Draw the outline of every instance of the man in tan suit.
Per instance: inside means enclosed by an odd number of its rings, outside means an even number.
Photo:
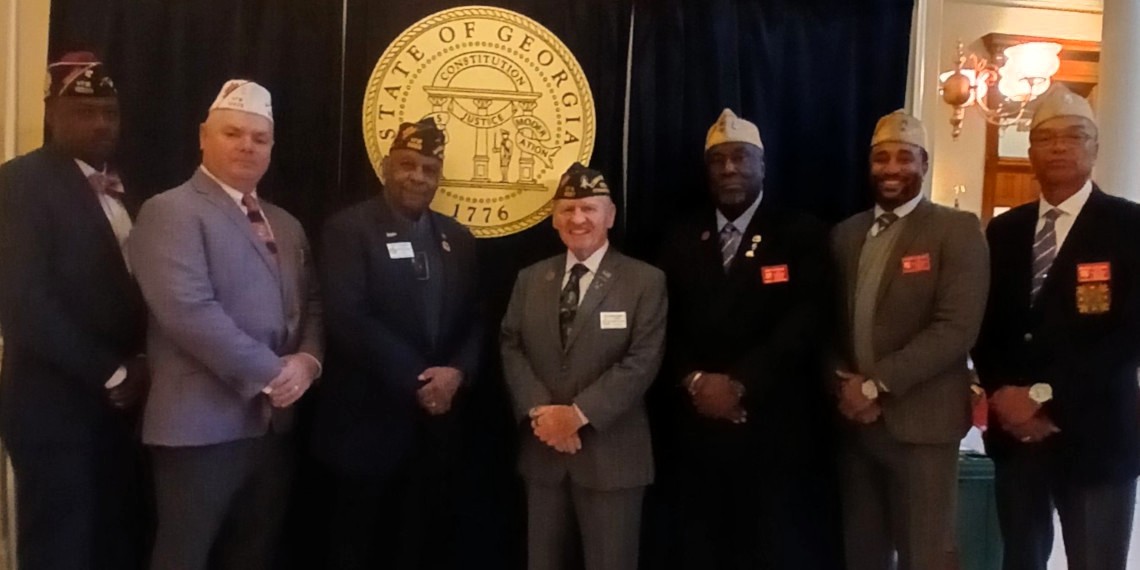
[[[843,285],[845,313],[840,354],[844,363],[837,372],[838,407],[846,422],[841,463],[843,480],[845,551],[848,570],[887,570],[896,550],[902,570],[939,570],[951,567],[954,555],[958,443],[969,427],[970,374],[966,363],[984,312],[989,275],[986,245],[975,215],[931,204],[920,194],[928,163],[923,124],[900,110],[880,119],[871,142],[870,168],[876,206],[839,224],[833,231],[833,245]]]
[[[664,349],[667,302],[664,273],[652,266],[627,257],[610,246],[607,236],[616,214],[607,184],[599,172],[574,164],[563,177],[556,192],[553,222],[569,252],[536,263],[519,273],[502,326],[501,345],[504,372],[519,423],[525,426],[518,465],[527,484],[528,524],[528,565],[531,570],[557,570],[568,568],[575,526],[580,534],[586,570],[630,570],[638,567],[641,504],[645,487],[652,482],[654,473],[649,427],[643,397],[660,366]]]

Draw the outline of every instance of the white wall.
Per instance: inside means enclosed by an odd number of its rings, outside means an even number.
[[[950,69],[957,62],[957,43],[959,39],[969,47],[984,49],[980,42],[981,37],[992,32],[1083,40],[1099,41],[1101,34],[1101,15],[1097,13],[988,5],[948,0],[942,6],[938,70],[928,70],[927,79],[936,83],[939,72]],[[968,108],[961,135],[954,141],[949,120],[953,110],[943,102],[923,113],[933,144],[931,200],[948,205],[953,205],[955,185],[964,185],[968,191],[960,199],[960,208],[980,214],[984,177],[986,124],[977,110]],[[937,85],[927,87],[937,91]]]

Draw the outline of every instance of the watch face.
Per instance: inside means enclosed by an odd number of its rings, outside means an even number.
[[[878,394],[878,390],[871,381],[866,381],[862,386],[862,393],[865,397],[869,399],[873,399],[877,398]]]
[[[1030,386],[1029,395],[1031,399],[1040,404],[1052,399],[1052,393],[1051,386],[1043,384],[1037,384]]]

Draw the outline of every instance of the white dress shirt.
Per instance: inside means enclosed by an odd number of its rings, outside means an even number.
[[[1054,208],[1060,210],[1061,214],[1055,221],[1055,232],[1057,252],[1059,252],[1076,219],[1091,195],[1092,183],[1090,179],[1074,194],[1060,204],[1056,205],[1050,204],[1043,195],[1039,199],[1039,205],[1038,220],[1036,225],[1035,234],[1042,229],[1045,223],[1045,214]]]
[[[895,208],[892,212],[898,216],[898,221],[902,219],[914,211],[917,206],[923,199],[922,193],[919,194],[907,202]],[[878,220],[879,217],[888,212],[877,203],[874,207],[873,220]],[[873,222],[868,234],[871,238],[877,236],[880,232],[879,224]]]

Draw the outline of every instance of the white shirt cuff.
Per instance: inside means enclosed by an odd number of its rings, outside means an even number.
[[[112,389],[120,385],[126,379],[127,373],[125,366],[119,366],[110,378],[104,384],[105,389]]]
[[[580,420],[582,425],[584,426],[589,424],[589,420],[582,411],[577,404],[573,404],[572,406],[578,416]]]

